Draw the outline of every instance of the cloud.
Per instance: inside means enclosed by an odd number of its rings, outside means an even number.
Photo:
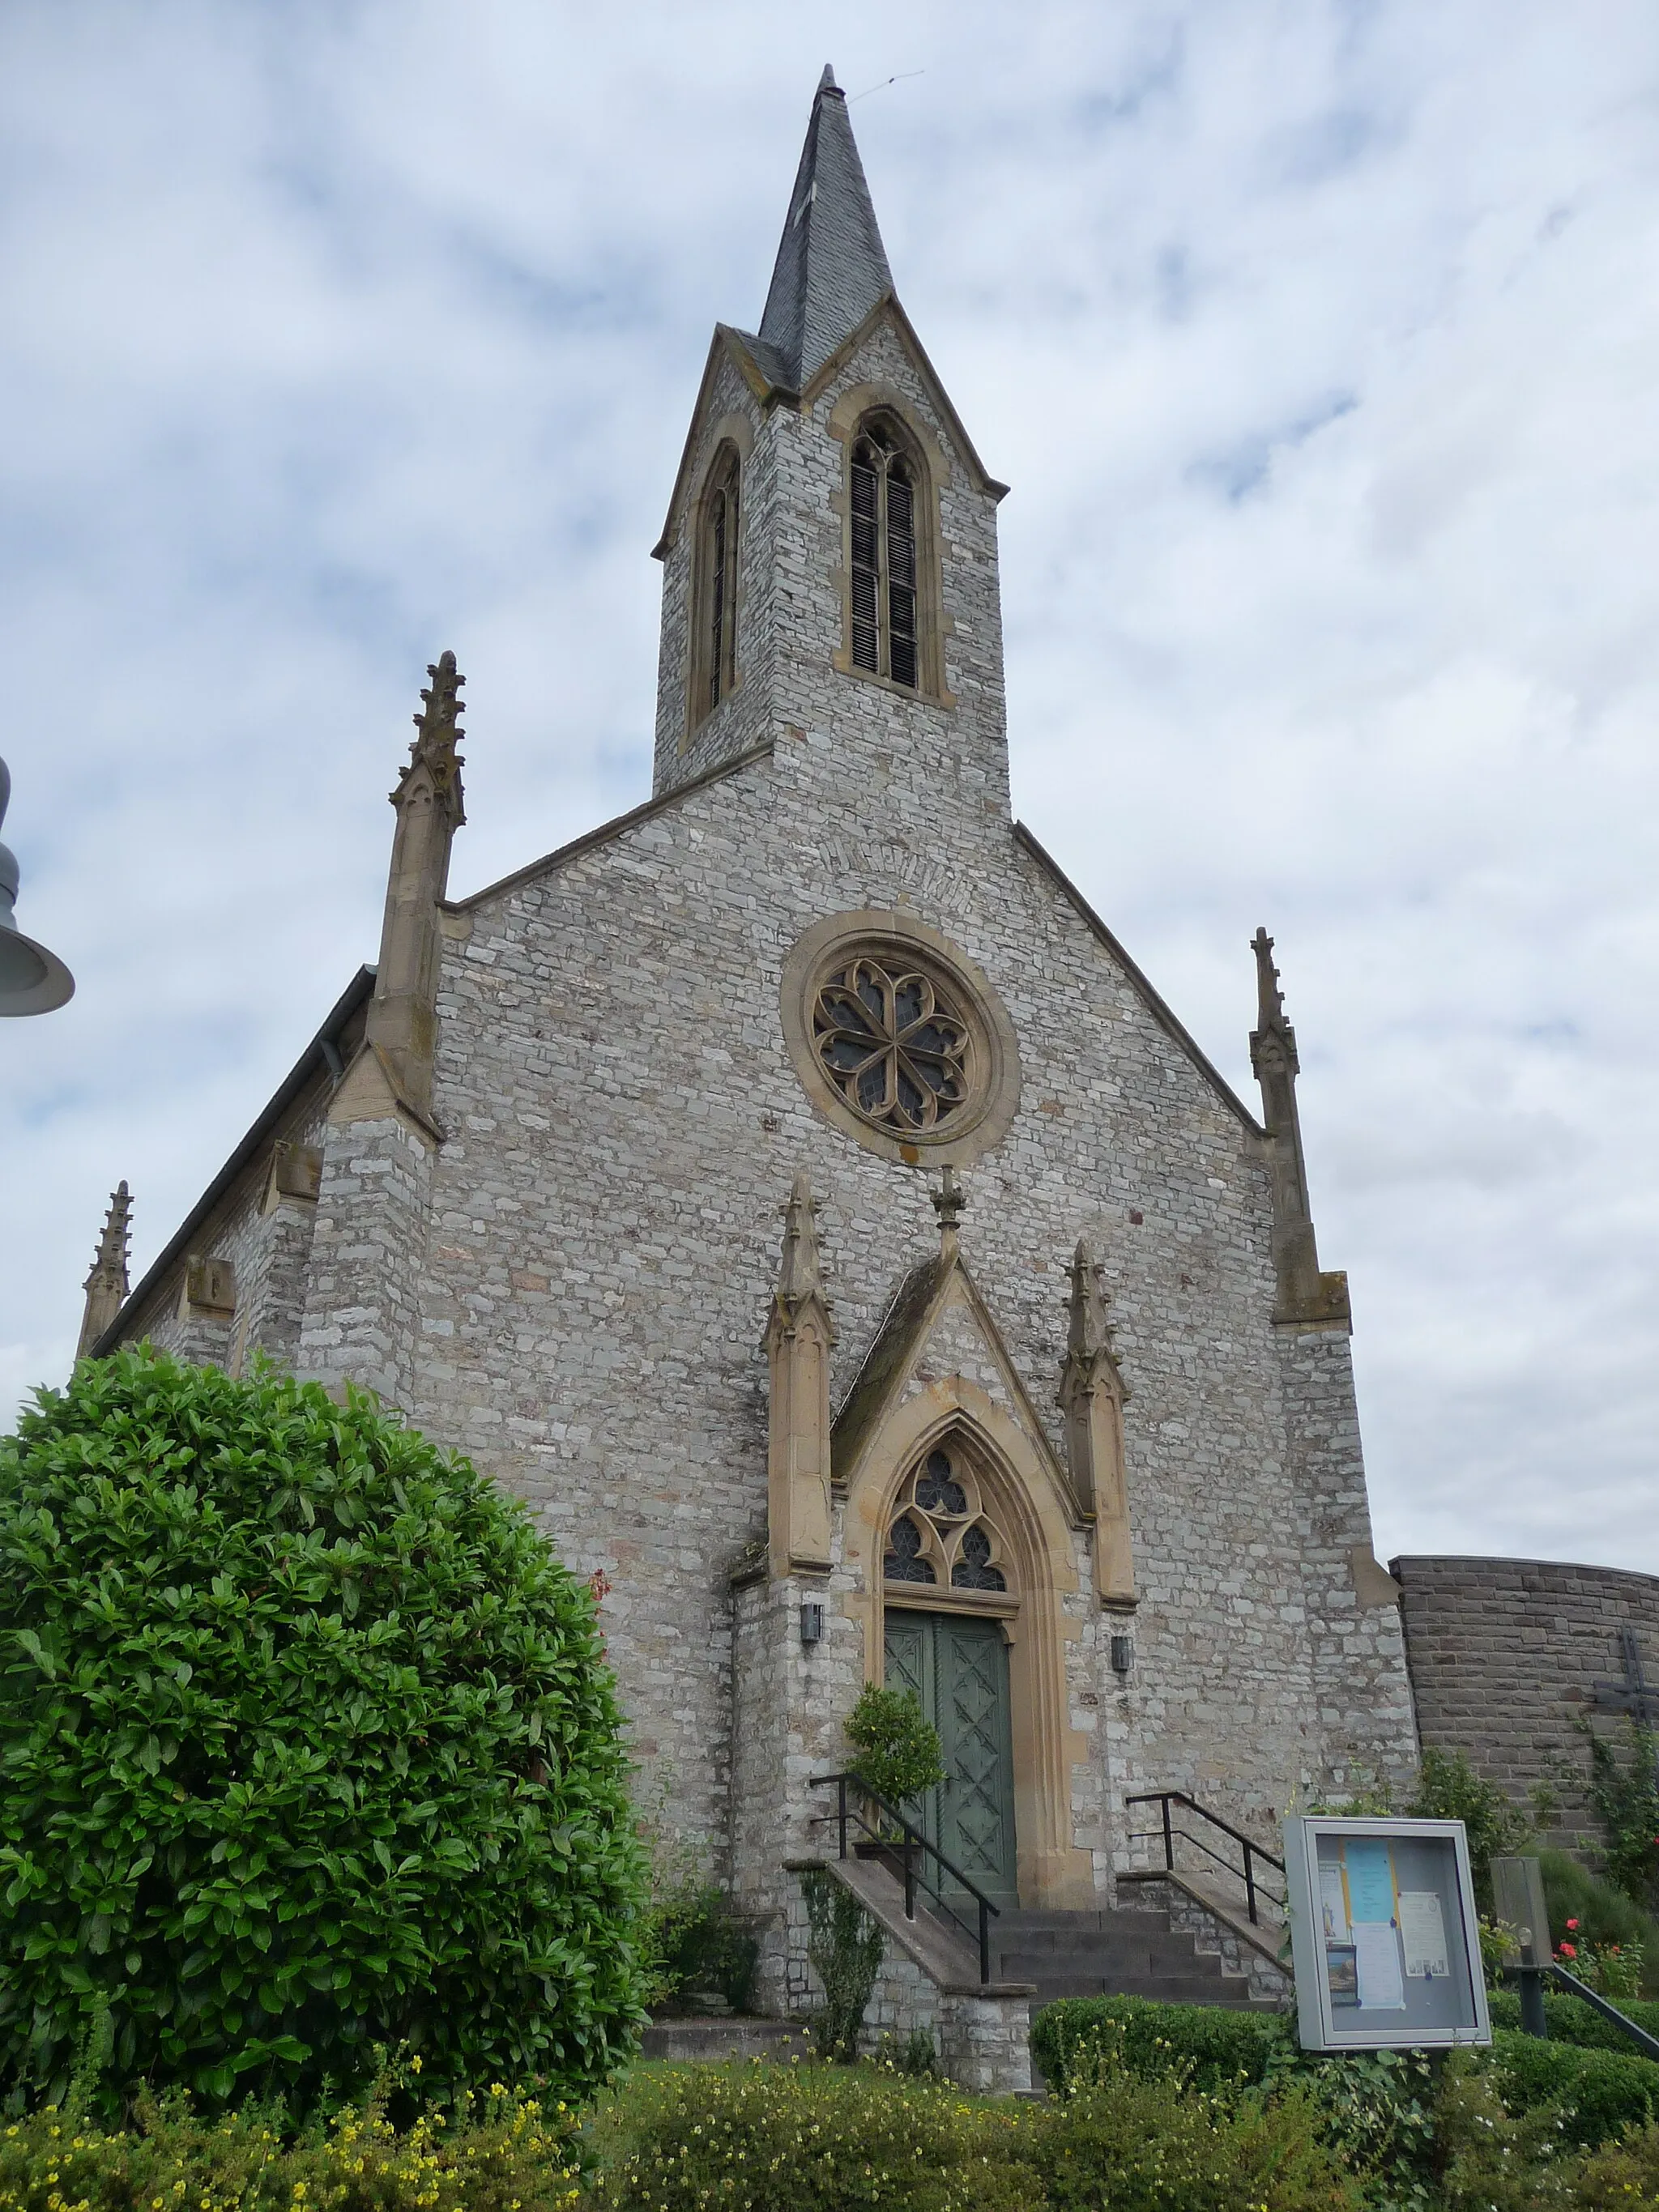
[[[1017,804],[1243,1090],[1252,928],[1273,930],[1302,1048],[1310,1166],[1325,1263],[1348,1268],[1380,1548],[1548,1553],[1657,1569],[1659,1194],[1650,1142],[1659,960],[1659,312],[1644,282],[1659,226],[1658,33],[1648,8],[1607,0],[1587,22],[1535,0],[1206,6],[857,4],[836,17],[836,47],[902,294],[1007,500],[1002,557]],[[0,374],[0,586],[23,922],[71,961],[81,991],[64,1015],[7,1028],[1,1241],[0,1392],[63,1372],[106,1194],[128,1175],[143,1265],[375,942],[395,770],[425,661],[453,644],[470,677],[469,813],[456,879],[479,884],[643,794],[656,661],[656,537],[712,322],[757,314],[822,51],[823,26],[740,0],[593,12],[544,0],[359,0],[349,6],[15,0],[0,23],[0,248],[11,316]]]

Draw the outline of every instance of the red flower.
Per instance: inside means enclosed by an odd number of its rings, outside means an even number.
[[[1564,1942],[1559,1947],[1559,1955],[1571,1960],[1577,1957],[1577,1948],[1572,1943]]]
[[[1579,1920],[1576,1917],[1569,1917],[1565,1923],[1568,1930],[1576,1930],[1579,1925]]]

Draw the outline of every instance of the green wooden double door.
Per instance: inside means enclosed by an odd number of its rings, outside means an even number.
[[[996,1904],[1011,1905],[1018,1901],[1008,1655],[1000,1623],[992,1620],[889,1607],[885,1611],[884,1673],[887,1687],[913,1692],[939,1734],[946,1779],[910,1813],[939,1850]]]

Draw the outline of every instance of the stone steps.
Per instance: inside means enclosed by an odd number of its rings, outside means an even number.
[[[799,2024],[753,2017],[670,2018],[656,2021],[643,2032],[641,2051],[644,2057],[682,2063],[717,2063],[730,2059],[763,2058],[779,2060],[811,2056],[810,2042]]]
[[[1080,1911],[1010,1911],[1000,1915],[993,1929],[994,1970],[1000,1980],[1036,1984],[1031,2011],[1060,1998],[1128,1994],[1164,2001],[1241,2008],[1252,2003],[1248,1979],[1225,1973],[1218,1956],[1198,1952],[1193,1936],[1173,1931],[1164,1911],[1103,1908]]]

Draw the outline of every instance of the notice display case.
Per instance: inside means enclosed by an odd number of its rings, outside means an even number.
[[[1491,2033],[1466,1836],[1462,1821],[1307,1816],[1285,1820],[1285,1854],[1300,2039],[1304,2050],[1321,2051],[1489,2045]]]

